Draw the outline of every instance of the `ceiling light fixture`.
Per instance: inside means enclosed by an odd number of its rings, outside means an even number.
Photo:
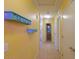
[[[52,16],[48,14],[46,15],[43,16],[43,17],[48,19],[51,18],[52,18]]]
[[[70,17],[66,15],[63,15],[64,20],[65,19],[68,19]]]

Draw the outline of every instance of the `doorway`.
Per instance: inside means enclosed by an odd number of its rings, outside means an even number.
[[[46,40],[47,42],[51,42],[51,25],[52,24],[48,23],[46,25]]]

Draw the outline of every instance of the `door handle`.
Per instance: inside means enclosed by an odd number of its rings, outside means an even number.
[[[75,51],[75,49],[71,47],[68,49],[71,49],[74,53]]]

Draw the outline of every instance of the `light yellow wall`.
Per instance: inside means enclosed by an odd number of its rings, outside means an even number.
[[[30,18],[26,16],[30,15],[29,14],[33,13],[37,13],[38,11],[35,5],[33,4],[32,0],[7,0],[9,1],[5,0],[4,3],[4,10],[7,11],[13,11],[27,18]]]
[[[4,7],[5,11],[11,11],[15,12],[20,15],[30,19],[35,21],[33,22],[35,23],[33,23],[30,25],[24,25],[20,23],[19,25],[19,23],[6,21],[4,23],[4,33],[5,31],[4,35],[5,33],[4,38],[5,38],[4,41],[6,42],[3,42],[8,44],[8,48],[7,46],[8,50],[6,51],[5,52],[5,57],[3,58],[8,59],[35,59],[38,54],[39,48],[39,34],[40,36],[39,31],[39,13],[37,12],[36,5],[35,7],[32,3],[32,0],[5,0],[4,4],[6,5]],[[31,29],[29,28],[33,28],[37,29],[37,32],[30,34],[26,32],[27,29]],[[27,16],[30,14],[31,14],[31,13],[35,13],[37,16],[37,18],[35,19],[33,19]]]
[[[75,6],[74,1],[70,3],[65,9],[62,13],[62,15],[65,15],[69,17],[66,19],[63,18],[63,20],[62,18],[63,22],[62,26],[63,24],[62,29],[61,43],[61,48],[63,56],[61,54],[62,58],[63,59],[75,59],[75,54],[74,56],[75,52],[74,53],[72,49],[70,49],[71,46],[74,50],[75,48]]]
[[[5,21],[4,25],[5,24],[4,28],[5,27],[4,33],[5,31],[4,35],[5,34],[4,38],[5,36],[5,43],[8,43],[8,49],[5,53],[5,59],[13,59],[11,58],[16,59],[23,59],[21,58],[26,59],[32,59],[36,58],[39,48],[39,29],[37,28],[38,31],[34,33],[30,34],[26,32],[27,29],[32,28],[34,28],[30,26],[32,25],[27,25],[19,24],[15,22],[13,22]]]

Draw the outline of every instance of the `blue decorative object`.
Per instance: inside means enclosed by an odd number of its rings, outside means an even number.
[[[15,13],[11,11],[5,11],[4,14],[4,19],[7,20],[14,20],[18,22],[20,22],[26,24],[31,24],[31,20],[29,20]]]
[[[51,32],[51,27],[49,25],[47,28],[48,33],[49,32]]]
[[[27,29],[27,32],[30,33],[37,32],[37,30],[35,29]]]

